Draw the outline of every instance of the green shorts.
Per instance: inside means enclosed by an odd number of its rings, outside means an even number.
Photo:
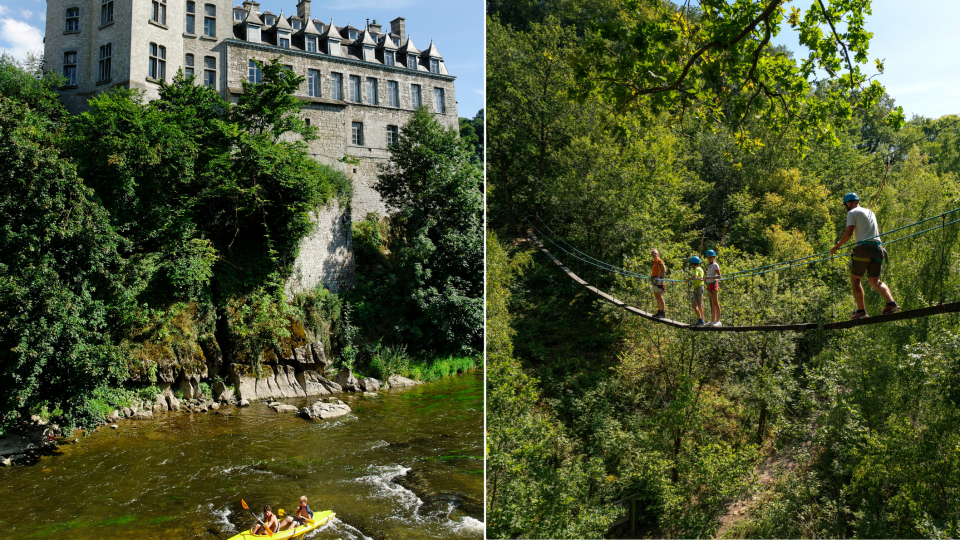
[[[874,244],[862,244],[855,247],[851,255],[851,274],[858,277],[863,277],[865,273],[869,277],[879,278],[882,271],[883,263],[887,256],[886,252],[881,246]]]
[[[698,302],[702,301],[702,299],[704,292],[704,285],[700,285],[692,288],[691,291],[691,295],[694,302]]]

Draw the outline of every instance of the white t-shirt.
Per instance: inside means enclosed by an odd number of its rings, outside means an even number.
[[[880,242],[879,234],[879,230],[875,215],[870,209],[859,206],[847,213],[847,226],[854,225],[855,229],[854,233],[856,242],[868,240]]]
[[[718,280],[709,278],[716,278],[720,273],[720,268],[718,263],[715,261],[712,263],[708,264],[706,274],[706,283],[709,284],[715,283]]]

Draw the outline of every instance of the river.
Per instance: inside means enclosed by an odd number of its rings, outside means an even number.
[[[35,466],[0,468],[0,538],[126,539],[181,538],[225,539],[251,526],[252,518],[241,506],[241,498],[258,512],[265,503],[293,512],[301,495],[306,495],[313,511],[332,510],[338,515],[332,522],[307,537],[319,539],[483,539],[483,374],[476,372],[415,387],[381,392],[377,397],[347,394],[340,397],[353,409],[349,415],[329,420],[308,421],[291,413],[279,414],[258,402],[247,408],[227,407],[222,413],[164,413],[151,420],[120,422],[118,430],[103,428],[42,458]],[[282,401],[299,406],[311,404],[316,398]]]

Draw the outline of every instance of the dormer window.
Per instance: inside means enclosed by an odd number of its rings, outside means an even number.
[[[435,59],[431,59],[430,62],[430,71],[433,73],[439,73],[439,60]]]
[[[384,51],[384,61],[385,65],[390,66],[395,66],[395,53],[390,51]]]
[[[296,31],[297,31],[301,29],[301,21],[297,20],[293,20],[292,22],[291,20],[292,28]]]
[[[317,37],[313,36],[307,36],[306,41],[306,50],[309,52],[318,52]]]
[[[243,20],[245,15],[245,11],[241,10],[235,10],[234,13],[234,17],[235,21],[241,21]]]
[[[271,15],[266,15],[264,18],[264,22],[266,26],[273,26],[275,21],[273,16]]]
[[[278,46],[281,48],[290,48],[290,37],[289,33],[278,33]]]
[[[352,40],[356,40],[358,36],[357,30],[356,30],[350,29],[352,30],[348,30],[348,39]]]
[[[407,60],[407,65],[408,69],[416,70],[417,68],[417,61],[416,57],[412,55],[408,55]]]
[[[391,39],[393,42],[395,46],[399,47],[400,43],[399,42],[399,37],[391,37]]]

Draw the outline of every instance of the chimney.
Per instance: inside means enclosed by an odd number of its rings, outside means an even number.
[[[304,22],[304,27],[310,19],[310,0],[300,0],[297,4],[297,14]]]
[[[401,47],[405,42],[406,40],[405,29],[405,20],[403,17],[399,17],[391,22],[391,32],[400,36],[400,43]]]
[[[372,24],[369,25],[369,29],[372,33],[381,34],[382,30],[381,25],[377,24],[376,19],[374,19],[372,23]]]
[[[245,0],[242,5],[248,12],[255,14],[259,14],[259,3],[255,1],[251,0]]]

